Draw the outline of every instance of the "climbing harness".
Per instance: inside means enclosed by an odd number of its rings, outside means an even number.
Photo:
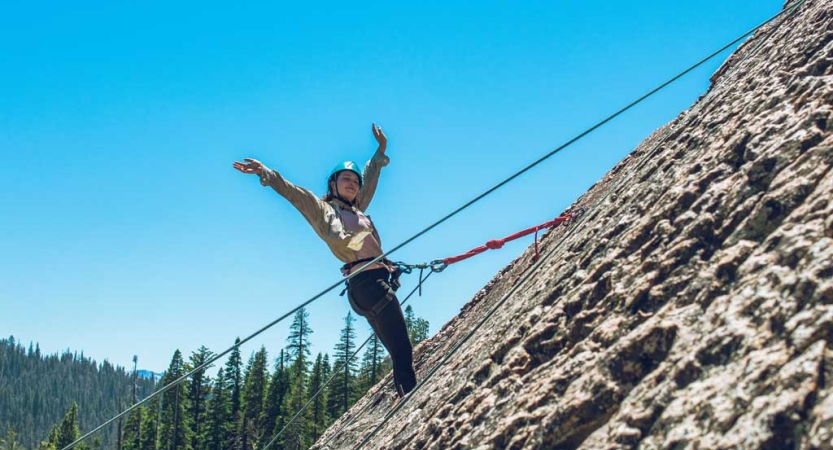
[[[386,258],[380,260],[376,257],[363,258],[356,261],[346,263],[341,267],[341,271],[344,276],[348,276],[353,268],[365,263],[369,266],[374,263],[380,263],[386,267],[390,273],[390,280],[391,288],[396,292],[401,286],[400,277],[404,274],[411,274],[415,269],[419,269],[419,296],[423,296],[421,287],[424,280],[424,273],[426,269],[433,273],[438,273],[443,271],[450,265],[464,260],[489,250],[501,249],[505,243],[535,233],[535,255],[532,261],[536,261],[539,257],[538,234],[539,230],[548,229],[563,224],[570,224],[586,212],[586,208],[576,207],[571,212],[566,212],[553,220],[525,229],[501,239],[489,240],[485,245],[477,247],[463,254],[423,263],[413,264],[402,262],[394,262]],[[339,295],[343,297],[349,288],[349,278],[345,283],[345,287]]]
[[[338,366],[333,368],[333,372],[330,376],[322,385],[310,398],[295,414],[273,438],[260,450],[268,450],[304,411],[332,382],[336,376],[340,374],[342,367]],[[430,272],[420,284],[416,287],[400,302],[400,306],[405,304],[413,295],[417,290],[421,290],[421,285],[431,276]],[[361,350],[368,344],[373,337],[373,333],[366,339],[363,344],[356,349],[348,359],[349,362],[356,358]],[[363,411],[356,415],[360,416]],[[343,367],[346,369],[346,365]]]
[[[531,261],[535,262],[539,258],[538,235],[539,230],[548,229],[563,224],[570,224],[586,212],[586,208],[578,207],[548,222],[525,229],[501,239],[487,241],[485,245],[473,249],[460,255],[434,260],[429,263],[410,264],[403,262],[393,262],[386,258],[377,261],[378,257],[363,258],[352,262],[346,263],[341,267],[341,271],[344,276],[349,275],[352,269],[363,264],[369,266],[374,263],[380,263],[387,268],[390,274],[389,281],[392,289],[395,293],[401,286],[400,276],[404,274],[411,274],[415,269],[419,269],[419,296],[422,296],[422,285],[425,279],[424,273],[427,269],[431,273],[438,273],[443,271],[450,265],[464,260],[489,250],[501,249],[505,243],[535,233],[535,255]],[[388,302],[380,301],[372,310],[376,314],[387,306]],[[345,286],[339,295],[343,296],[348,291],[350,280],[345,280]]]
[[[422,284],[434,273],[439,273],[445,270],[449,265],[469,258],[490,249],[499,249],[507,242],[514,240],[532,233],[536,233],[536,261],[538,257],[537,233],[541,230],[555,227],[562,224],[569,225],[583,215],[588,209],[581,207],[577,207],[548,222],[528,228],[501,239],[487,241],[485,246],[477,247],[461,255],[432,261],[428,263],[409,264],[402,262],[392,262],[386,259],[382,260],[386,266],[396,267],[391,274],[391,287],[396,291],[400,286],[399,276],[403,274],[411,274],[415,269],[419,270],[419,283],[400,304],[404,304],[417,290],[422,297]],[[290,420],[285,426],[262,450],[268,450],[275,441],[283,432],[321,392],[331,381],[338,371],[334,369],[334,373],[324,385]],[[366,258],[344,264],[342,268],[342,273],[347,274],[353,267],[372,262],[376,258]],[[350,359],[354,358],[373,336],[366,341],[354,353]],[[396,390],[401,389],[394,383]],[[383,307],[387,306],[387,302],[379,302],[384,303]],[[427,269],[428,275],[423,274]],[[346,289],[341,294],[345,293]]]

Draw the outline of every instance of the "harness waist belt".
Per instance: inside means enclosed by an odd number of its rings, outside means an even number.
[[[346,263],[341,267],[341,271],[344,276],[349,274],[352,268],[358,265],[369,262],[377,258],[375,257],[366,258],[360,259],[356,261]],[[384,259],[379,261],[379,262],[384,264],[385,260]]]

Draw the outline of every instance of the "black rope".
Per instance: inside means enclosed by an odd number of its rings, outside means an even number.
[[[394,406],[385,416],[382,420],[353,450],[359,450],[382,428],[393,415],[401,409],[404,405],[448,360],[466,342],[472,337],[475,333],[508,299],[543,263],[547,259],[554,253],[569,236],[569,233],[565,233],[561,240],[546,254],[544,258],[540,258],[525,270],[524,274],[516,281],[510,289],[484,316],[473,328],[454,345],[414,388],[411,393]],[[600,204],[655,152],[679,127],[672,127],[658,143],[638,161],[636,165],[621,178],[597,201],[587,210],[588,214]],[[795,5],[768,19],[707,58],[702,60],[695,65],[699,65],[780,16],[792,14],[805,0],[801,0]],[[589,214],[580,218],[576,225],[580,224]],[[763,39],[767,39],[775,30],[771,30]],[[757,45],[752,51],[756,51],[761,45]],[[683,74],[693,69],[689,68]],[[672,80],[680,77],[676,76]]]
[[[397,251],[456,215],[508,183],[594,131],[648,98],[698,67],[781,15],[793,12],[807,0],[800,0],[792,7],[768,19],[685,70],[581,133],[504,180],[440,219],[387,252],[377,257],[346,277],[330,285],[322,291],[285,314],[264,326],[255,332],[226,350],[216,355],[198,367],[188,372],[154,393],[85,434],[60,450],[67,450],[90,437],[91,435],[119,419],[148,401],[180,384],[194,374],[208,367],[222,357],[241,346],[283,320],[310,304],[335,288],[345,281],[348,281],[371,266]]]

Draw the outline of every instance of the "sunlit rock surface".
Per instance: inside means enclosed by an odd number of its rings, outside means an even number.
[[[763,28],[741,46],[714,75],[709,92],[673,122],[655,132],[576,202],[591,209],[577,223],[550,231],[543,240],[541,265],[531,266],[532,248],[501,272],[436,336],[415,349],[416,370],[424,385],[397,406],[389,376],[329,429],[314,449],[356,449],[392,411],[393,415],[361,448],[386,449],[833,449],[833,281],[833,149],[830,129],[833,98],[833,1],[807,1],[791,16]],[[438,364],[493,309],[494,313],[445,362]],[[522,273],[535,270],[525,282]]]

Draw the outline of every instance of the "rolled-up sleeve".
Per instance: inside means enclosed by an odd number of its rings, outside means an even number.
[[[377,150],[365,166],[363,173],[363,183],[356,207],[362,211],[366,211],[375,193],[378,183],[378,181],[382,167],[388,165],[390,160],[388,156],[382,152]]]

